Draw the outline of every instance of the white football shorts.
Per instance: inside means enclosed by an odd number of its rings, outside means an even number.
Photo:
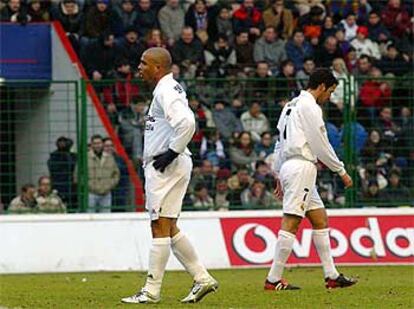
[[[185,154],[181,154],[169,165],[168,165],[164,172],[157,171],[153,166],[153,161],[149,162],[144,168],[145,178],[146,209],[148,210],[151,220],[156,220],[160,217],[173,218],[178,218],[182,207],[182,203],[188,187],[191,177],[191,173],[193,165],[191,157]]]
[[[279,177],[282,187],[284,195],[283,196],[283,210],[284,214],[289,214],[304,217],[306,212],[312,210],[325,207],[317,191],[316,185],[317,169],[315,163],[301,159],[290,159],[284,162],[280,170]]]

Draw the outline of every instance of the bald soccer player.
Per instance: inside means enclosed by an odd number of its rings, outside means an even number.
[[[146,207],[150,215],[153,240],[149,258],[149,268],[145,286],[135,295],[121,299],[125,303],[158,303],[160,299],[160,292],[164,273],[171,250],[189,274],[193,277],[194,283],[187,297],[182,299],[182,303],[196,303],[209,293],[218,290],[218,282],[212,277],[201,263],[192,245],[187,237],[177,226],[177,220],[181,212],[182,202],[190,180],[192,168],[191,154],[187,147],[195,131],[195,120],[193,112],[189,108],[185,92],[178,82],[174,80],[171,71],[171,57],[168,51],[162,48],[150,48],[143,53],[138,69],[141,78],[153,87],[153,98],[146,119],[146,125],[144,139],[144,159]]]

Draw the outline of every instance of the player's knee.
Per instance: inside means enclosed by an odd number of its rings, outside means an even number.
[[[285,214],[282,220],[281,229],[290,233],[296,235],[297,232],[302,218],[292,215],[287,215]]]
[[[312,221],[312,228],[315,229],[324,229],[328,228],[328,222],[327,218],[322,217]]]
[[[164,220],[164,218],[160,218],[157,220],[152,221],[151,226],[152,234],[154,238],[166,237],[170,237],[170,232],[171,226],[170,228],[170,223],[168,220]]]

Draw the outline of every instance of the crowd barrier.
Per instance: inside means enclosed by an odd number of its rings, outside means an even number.
[[[122,213],[114,214],[27,215],[0,216],[0,234],[2,238],[0,245],[0,273],[26,273],[104,271],[144,271],[148,264],[148,255],[151,242],[149,219],[145,213]],[[222,269],[236,267],[264,267],[270,265],[274,251],[274,247],[282,213],[278,211],[233,211],[231,212],[185,212],[180,219],[180,226],[194,244],[203,262],[209,268]],[[333,254],[338,264],[363,265],[414,264],[414,208],[383,209],[377,208],[368,209],[351,209],[329,210]],[[312,231],[308,222],[304,222],[299,230],[289,262],[290,265],[314,265],[320,263],[311,240]],[[171,270],[183,269],[173,255],[169,261],[167,268]]]

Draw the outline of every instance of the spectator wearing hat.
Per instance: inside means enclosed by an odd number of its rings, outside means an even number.
[[[177,41],[175,43],[172,49],[172,54],[173,62],[180,64],[184,76],[191,78],[195,77],[195,73],[201,66],[204,62],[204,55],[203,46],[201,42],[198,38],[194,36],[194,30],[190,27],[184,27],[181,32],[181,38]]]
[[[350,42],[351,41],[356,37],[358,26],[356,22],[356,17],[355,13],[351,12],[346,15],[346,17],[340,23],[340,28],[341,26],[344,30],[345,34],[345,39]]]
[[[376,11],[371,11],[369,14],[367,26],[368,30],[368,38],[376,42],[384,42],[388,41],[391,37],[391,35],[387,28],[384,25],[381,20],[380,14]]]
[[[56,150],[51,153],[47,162],[50,177],[54,187],[59,193],[59,195],[67,206],[69,210],[73,210],[77,204],[77,193],[74,181],[74,174],[77,158],[76,154],[70,151],[73,145],[73,141],[65,136],[61,136],[56,141]]]
[[[384,24],[394,37],[401,38],[410,30],[412,22],[411,17],[407,8],[403,4],[401,0],[388,0],[387,6],[382,10],[381,15]],[[411,8],[412,11],[412,5]]]
[[[285,43],[282,39],[278,38],[278,34],[276,30],[273,26],[267,26],[263,33],[261,38],[256,41],[254,47],[254,58],[255,62],[267,62],[271,70],[276,73],[281,62],[287,58],[285,47]]]
[[[50,178],[47,176],[41,176],[38,181],[38,189],[35,196],[36,200],[36,211],[42,213],[66,213],[66,207],[62,200],[59,196],[57,190],[52,190],[52,186]]]
[[[184,26],[185,16],[185,11],[181,7],[178,0],[167,0],[165,6],[161,8],[158,14],[158,18],[161,29],[167,40],[168,46],[173,46],[176,41],[179,40]]]
[[[250,188],[244,190],[241,195],[241,200],[243,208],[248,209],[264,209],[275,208],[276,204],[276,201],[272,194],[268,191],[263,183],[259,181],[255,181]]]
[[[128,29],[134,28],[137,21],[138,15],[137,11],[135,9],[134,3],[130,0],[122,0],[120,5],[114,5],[112,18],[113,20],[113,30],[116,37],[124,35],[125,31]]]
[[[381,57],[380,51],[378,46],[376,42],[371,41],[368,37],[368,28],[364,26],[359,26],[357,30],[357,33],[356,38],[351,41],[351,45],[356,51],[358,59],[362,54],[363,54],[367,55],[374,59],[379,60]]]
[[[26,184],[22,186],[21,190],[21,194],[13,199],[10,204],[8,208],[8,212],[11,213],[16,213],[20,214],[25,213],[30,213],[35,211],[36,209],[36,205],[37,205],[35,196],[36,192],[36,187],[32,184]]]
[[[313,57],[313,49],[311,45],[305,39],[303,31],[299,29],[296,29],[293,34],[293,37],[286,44],[286,54],[289,55],[289,59],[292,60],[295,66],[296,70],[301,70],[303,67],[304,59],[308,57]]]
[[[95,6],[91,6],[87,11],[84,21],[83,31],[82,35],[89,39],[96,39],[100,37],[105,33],[109,31],[112,33],[114,29],[113,21],[113,16],[112,12],[109,7],[110,3],[110,0],[97,0]],[[89,42],[86,39],[85,42]]]
[[[257,161],[258,157],[254,150],[254,143],[251,137],[250,132],[244,131],[239,134],[239,135],[232,146],[230,148],[229,152],[231,161],[233,165],[236,169],[241,167],[245,167],[249,169],[253,168],[253,164]]]
[[[229,44],[228,37],[224,34],[219,34],[217,40],[213,44],[209,44],[204,51],[205,63],[207,67],[209,77],[227,77],[235,69],[237,62],[236,56],[236,52],[233,47]]]
[[[227,107],[228,103],[223,99],[217,98],[214,103],[214,108],[212,111],[213,119],[220,136],[222,136],[224,140],[228,140],[232,137],[233,133],[240,133],[242,130],[242,126],[240,120],[236,117],[228,106]]]
[[[250,71],[254,66],[254,57],[253,59],[254,45],[249,40],[249,35],[247,30],[243,30],[236,34],[234,46],[236,52],[237,66],[241,72]]]
[[[261,134],[269,130],[269,122],[267,118],[261,111],[261,104],[257,101],[253,101],[250,105],[249,110],[242,114],[240,119],[243,126],[244,131],[250,132],[252,139],[254,143],[260,142],[261,138],[260,137]]]
[[[84,20],[84,15],[80,9],[78,4],[76,0],[63,0],[53,9],[51,11],[51,15],[53,20],[58,20],[61,24],[68,38],[76,52],[79,54],[80,49],[79,42],[79,38],[81,30]]]
[[[40,0],[30,0],[27,2],[28,6],[28,10],[27,12],[30,17],[30,22],[46,22],[50,20],[50,15],[47,9],[44,5]]]
[[[282,38],[286,40],[292,36],[294,28],[294,18],[291,10],[284,6],[284,0],[272,0],[272,5],[267,9],[263,13],[263,19],[265,27],[272,26],[279,32]]]
[[[262,13],[255,7],[254,0],[244,0],[241,6],[234,12],[233,16],[234,26],[234,30],[238,33],[243,30],[248,30],[250,40],[253,42],[260,37],[262,30],[263,32],[264,25],[262,17]]]
[[[135,26],[138,32],[140,38],[144,38],[151,29],[159,28],[158,21],[156,11],[152,8],[152,4],[151,0],[139,0],[138,3],[137,10],[136,8],[137,16]]]

